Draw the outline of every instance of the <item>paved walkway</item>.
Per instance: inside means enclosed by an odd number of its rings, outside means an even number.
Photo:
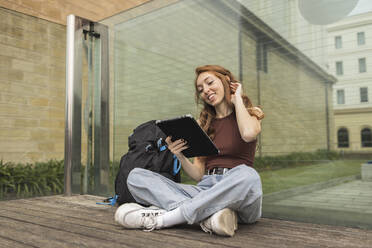
[[[357,180],[353,181],[344,183],[306,193],[299,191],[299,194],[295,195],[293,190],[292,196],[284,195],[281,199],[279,192],[275,197],[276,201],[267,201],[265,205],[267,211],[267,216],[274,217],[282,217],[294,220],[301,220],[327,224],[345,225],[372,229],[372,182]]]
[[[101,206],[94,204],[98,201],[102,201],[102,197],[84,195],[70,197],[56,196],[6,201],[0,201],[0,247],[66,247],[70,248],[75,247],[128,247],[179,248],[201,247],[206,248],[211,247],[263,247],[267,248],[274,247],[302,248],[337,247],[370,248],[372,243],[372,231],[350,228],[278,220],[262,218],[256,224],[248,225],[239,225],[239,229],[234,237],[228,238],[206,234],[196,225],[183,225],[172,228],[147,232],[139,230],[126,230],[114,223],[113,218],[115,207]]]
[[[341,210],[354,212],[367,213],[372,214],[372,182],[364,182],[360,180],[350,182],[332,187],[320,190],[310,193],[292,197],[277,202],[276,204],[288,206],[294,206],[292,205],[307,207],[315,207],[327,209]]]

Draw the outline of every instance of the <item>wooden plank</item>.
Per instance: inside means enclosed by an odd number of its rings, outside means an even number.
[[[86,210],[79,210],[79,213],[75,213],[76,209],[70,210],[64,215],[62,215],[60,210],[53,210],[53,207],[57,206],[63,209],[63,203],[51,205],[49,202],[43,201],[36,201],[33,203],[38,205],[36,208],[30,204],[27,205],[21,209],[21,212],[25,211],[29,214],[40,216],[54,216],[48,213],[54,212],[55,220],[60,219],[70,223],[81,224],[90,227],[105,228],[112,231],[117,230],[112,228],[115,226],[113,220],[113,216],[103,219],[101,223],[97,223],[94,218],[92,221],[92,209],[89,210],[89,216],[87,216]],[[203,232],[198,225],[194,226],[183,225],[183,226],[156,231],[156,233],[168,236],[177,237],[184,240],[191,240],[199,242],[207,242],[214,245],[223,244],[226,248],[231,245],[230,241],[224,237],[213,235],[209,235]],[[259,237],[242,235],[238,233],[234,238],[237,246],[246,242],[241,242],[247,239],[251,245],[263,245],[262,240],[266,240],[264,236],[261,241],[261,234]],[[278,247],[278,242],[276,237],[275,239],[265,241],[265,247]],[[20,208],[12,204],[3,204],[2,208],[11,211],[15,210]],[[285,243],[296,244],[292,240]],[[133,232],[130,230],[121,230],[124,232]],[[30,202],[30,200],[20,200],[23,202]],[[241,236],[240,239],[236,237]],[[104,225],[105,222],[108,225]],[[87,221],[82,222],[83,220]]]
[[[84,247],[82,244],[86,243],[75,239],[75,244],[69,240],[61,241],[59,237],[60,233],[52,232],[46,228],[41,227],[35,224],[26,223],[7,218],[0,216],[0,236],[5,237],[11,240],[15,240],[24,245],[28,247],[80,247]]]
[[[0,241],[1,247],[18,248],[22,248],[31,247],[33,246],[27,245],[17,240],[13,239],[9,237],[5,237],[0,235]]]
[[[309,246],[318,246],[320,239],[324,242],[337,242],[340,247],[346,247],[353,244],[357,247],[360,240],[365,240],[367,234],[360,230],[356,229],[358,236],[355,232],[350,232],[349,228],[345,231],[343,227],[336,232],[337,227],[333,227],[314,225],[306,223],[301,223],[271,220],[266,223],[271,223],[267,228],[261,223],[265,223],[265,219],[262,219],[253,229],[248,225],[241,225],[237,233],[236,238],[237,242],[246,241],[247,236],[251,243],[254,239],[251,234],[257,239],[263,238],[268,246],[272,240],[274,246],[276,246],[278,242],[284,242],[287,244],[301,243],[301,244],[305,243]],[[194,240],[205,240],[205,233],[201,232],[198,228],[189,229],[185,228],[186,232],[179,229],[172,228],[165,231],[169,234],[172,234],[176,236],[180,234],[184,236],[186,234],[193,237]],[[106,217],[101,221],[112,225],[113,221]],[[261,237],[259,229],[265,230],[265,237]],[[38,201],[38,205],[43,204],[47,204],[43,201]],[[278,226],[273,227],[272,222],[276,223]],[[89,200],[87,205],[85,202],[83,205],[89,206]],[[76,201],[80,201],[79,198],[75,198]],[[61,207],[63,203],[56,205]],[[280,229],[280,235],[276,230]],[[334,235],[339,238],[334,239]],[[363,243],[359,245],[363,248]],[[237,239],[240,236],[245,237]],[[82,213],[78,214],[82,217]],[[325,236],[324,233],[328,233]]]
[[[108,243],[111,245],[119,245],[123,246],[127,245],[133,247],[148,247],[150,243],[152,247],[174,247],[172,246],[177,243],[177,247],[216,247],[217,243],[213,244],[203,241],[195,241],[186,237],[179,237],[170,235],[162,234],[159,232],[145,232],[141,230],[125,230],[121,227],[116,225],[106,225],[106,228],[102,229],[94,223],[86,223],[74,220],[73,218],[68,219],[64,218],[53,218],[41,216],[34,212],[32,213],[25,213],[29,211],[10,210],[10,208],[5,211],[0,213],[0,217],[11,219],[15,221],[22,222],[28,225],[31,224],[38,225],[44,228],[50,229],[50,233],[57,232],[67,232],[68,236],[77,235],[73,238],[86,237],[94,238],[97,243]]]
[[[89,234],[98,239],[97,243],[109,241],[113,241],[114,246],[119,244],[140,247],[146,247],[150,244],[154,247],[173,247],[175,243],[180,247],[239,247],[243,246],[248,247],[317,247],[321,246],[338,247],[368,247],[372,242],[372,231],[352,228],[330,226],[269,219],[261,219],[258,223],[251,225],[240,225],[236,235],[232,238],[227,238],[214,235],[209,235],[201,231],[199,226],[183,225],[167,229],[159,230],[149,233],[138,230],[126,230],[114,223],[113,216],[116,208],[108,206],[99,206],[94,203],[104,198],[92,196],[76,196],[72,197],[54,196],[3,202],[0,202],[0,216],[7,216],[16,220],[25,220],[29,223],[33,223],[51,229],[67,232],[73,232],[80,237],[84,237]]]

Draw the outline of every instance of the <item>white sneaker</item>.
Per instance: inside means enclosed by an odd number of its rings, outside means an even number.
[[[202,230],[206,232],[211,234],[213,232],[220,235],[225,236],[233,236],[238,228],[238,220],[236,212],[230,209],[226,208],[223,209],[217,212],[210,217],[200,223]]]
[[[156,217],[160,216],[166,212],[166,210],[154,207],[147,208],[140,205],[136,203],[127,203],[122,205],[116,210],[115,217],[115,221],[126,228],[133,229],[143,229],[146,231],[150,231],[154,230],[157,226],[157,221]]]

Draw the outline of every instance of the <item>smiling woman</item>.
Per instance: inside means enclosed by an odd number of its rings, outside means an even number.
[[[168,136],[165,140],[169,149],[180,161],[185,172],[193,179],[199,182],[197,185],[179,184],[168,179],[159,174],[143,169],[135,168],[130,172],[127,181],[128,189],[138,204],[157,206],[147,208],[135,203],[126,203],[119,207],[115,215],[115,221],[127,228],[138,228],[148,230],[159,229],[185,223],[191,224],[199,222],[203,231],[226,236],[233,236],[238,227],[238,222],[247,224],[255,222],[261,217],[262,199],[262,191],[261,180],[253,165],[257,141],[256,137],[261,131],[261,120],[264,116],[261,109],[253,106],[249,98],[242,93],[242,87],[228,69],[216,65],[208,65],[196,68],[195,88],[197,100],[203,101],[204,107],[201,113],[198,122],[210,137],[221,152],[217,155],[202,157],[196,157],[192,163],[181,152],[189,147],[184,140],[180,139],[173,141]]]

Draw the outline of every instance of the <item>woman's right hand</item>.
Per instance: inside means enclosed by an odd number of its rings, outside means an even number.
[[[171,138],[169,135],[165,140],[168,146],[168,148],[173,154],[177,156],[177,157],[181,155],[183,156],[182,151],[188,148],[187,143],[185,140],[181,139],[179,139],[173,142],[172,143]]]

